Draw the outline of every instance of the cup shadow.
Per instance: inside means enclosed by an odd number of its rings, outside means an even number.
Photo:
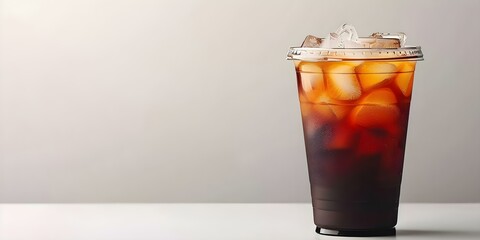
[[[470,238],[474,239],[476,237],[480,239],[480,232],[478,231],[469,231],[447,230],[432,230],[424,229],[426,230],[416,229],[397,229],[396,232],[396,236],[399,237],[405,236],[406,237],[452,237],[452,239],[465,238]]]

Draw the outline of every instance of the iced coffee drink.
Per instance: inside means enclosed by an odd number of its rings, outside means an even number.
[[[416,61],[423,59],[420,47],[405,47],[405,34],[401,33],[391,34],[375,33],[365,38],[359,38],[354,28],[344,24],[337,32],[329,34],[326,38],[307,37],[301,47],[290,49],[288,58],[294,60],[296,71],[308,166],[315,225],[318,233],[330,235],[357,236],[394,235],[396,225],[410,105],[412,93]]]

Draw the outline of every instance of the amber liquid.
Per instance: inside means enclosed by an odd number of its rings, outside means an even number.
[[[340,230],[367,230],[391,228],[396,225],[409,112],[415,62],[355,62],[296,62],[297,77],[303,124],[312,200],[314,211],[314,221],[317,227]]]

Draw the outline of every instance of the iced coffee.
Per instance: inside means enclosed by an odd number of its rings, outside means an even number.
[[[302,118],[315,224],[319,233],[331,235],[358,236],[385,235],[394,235],[396,223],[410,107],[416,62],[424,58],[419,47],[405,47],[405,34],[401,33],[391,34],[375,33],[365,38],[359,38],[354,28],[348,25],[344,25],[325,38],[307,37],[301,47],[290,49],[288,57],[294,61],[295,65]]]

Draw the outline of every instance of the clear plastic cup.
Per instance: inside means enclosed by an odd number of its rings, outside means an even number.
[[[317,233],[329,235],[354,236],[367,236],[394,235],[397,216],[410,105],[416,62],[424,58],[420,47],[404,47],[405,37],[404,33],[394,34],[383,34],[377,33],[365,38],[358,38],[354,29],[345,24],[338,31],[322,39],[308,36],[301,47],[290,48],[288,59],[293,60],[295,64],[301,110],[315,224]]]

